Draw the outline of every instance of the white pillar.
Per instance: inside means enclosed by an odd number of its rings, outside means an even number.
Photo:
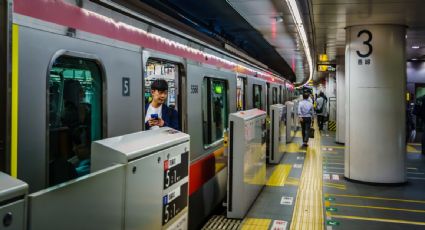
[[[345,60],[344,56],[337,56],[336,63],[337,61],[336,70],[336,83],[337,87],[336,94],[337,105],[336,132],[336,140],[334,140],[338,143],[345,143],[345,128],[346,124],[345,119],[346,121],[345,112],[346,108],[345,93],[346,93],[345,88]]]
[[[347,38],[345,64],[346,68],[346,101],[347,105],[346,120],[345,177],[363,182],[384,183],[401,183],[406,181],[405,172],[405,157],[406,153],[405,138],[405,97],[406,77],[405,43],[406,27],[399,25],[364,25],[362,26],[351,26],[346,29]]]

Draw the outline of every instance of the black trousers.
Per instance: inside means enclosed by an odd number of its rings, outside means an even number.
[[[309,138],[311,125],[312,118],[310,117],[302,117],[302,120],[304,121],[301,121],[302,133],[303,142],[306,143],[307,143]]]
[[[318,120],[318,124],[319,130],[323,130],[323,126],[325,121],[325,116],[321,115],[317,115]]]

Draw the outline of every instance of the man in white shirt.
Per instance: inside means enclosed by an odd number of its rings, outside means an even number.
[[[310,133],[310,129],[313,115],[313,104],[310,102],[309,97],[309,93],[305,92],[303,94],[303,100],[299,102],[298,107],[298,114],[300,121],[302,129],[302,133],[303,143],[304,146],[308,146],[307,142],[308,142],[309,137]]]

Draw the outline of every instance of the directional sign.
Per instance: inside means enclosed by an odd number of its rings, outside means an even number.
[[[302,164],[295,164],[294,163],[293,168],[302,168]]]
[[[334,212],[338,211],[338,209],[334,207],[326,207],[326,211],[329,211]]]
[[[325,197],[325,200],[328,201],[335,201],[335,198],[333,197]]]
[[[340,225],[339,224],[339,222],[337,221],[332,220],[328,220],[326,221],[327,225],[336,226]]]
[[[287,221],[279,220],[275,220],[274,219],[273,224],[271,228],[271,230],[286,230],[287,226],[288,221],[287,223]]]
[[[326,180],[330,180],[330,174],[323,174],[323,179]]]
[[[283,196],[281,199],[281,200],[280,204],[285,205],[292,205],[293,203],[293,197],[287,197]]]

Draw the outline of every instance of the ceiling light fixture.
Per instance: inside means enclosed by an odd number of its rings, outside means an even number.
[[[304,29],[302,20],[300,12],[297,5],[296,0],[286,0],[287,4],[289,8],[297,29],[303,45],[305,54],[306,56],[310,71],[309,78],[306,82],[306,83],[299,87],[301,87],[305,85],[312,79],[313,75],[313,67],[312,58],[310,52],[309,44],[307,38],[306,33]]]
[[[415,61],[417,60],[417,58],[413,58],[410,60]]]
[[[421,47],[419,46],[412,46],[411,48],[415,49],[419,49]]]

